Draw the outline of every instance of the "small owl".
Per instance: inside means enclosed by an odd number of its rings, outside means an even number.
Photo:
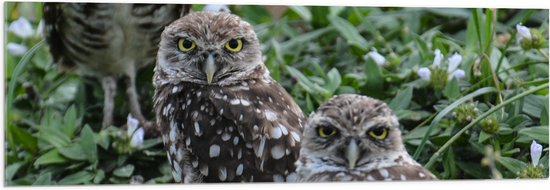
[[[406,151],[403,144],[397,118],[389,107],[383,102],[369,97],[356,95],[340,95],[332,98],[320,106],[316,112],[311,115],[305,127],[299,160],[296,162],[299,181],[363,181],[384,180],[388,181],[395,180],[432,180],[437,179],[432,173],[418,164]]]
[[[294,163],[298,157],[300,145],[302,126],[305,120],[302,112],[283,87],[271,78],[263,62],[259,42],[251,25],[234,15],[224,12],[196,12],[181,18],[166,27],[162,34],[154,77],[155,95],[154,99],[158,125],[161,129],[168,159],[173,169],[172,173],[176,182],[209,182],[296,181],[296,176]]]
[[[100,79],[104,92],[103,117],[102,126],[107,127],[112,124],[113,112],[115,108],[115,97],[117,85],[117,79],[121,76],[127,77],[127,99],[131,113],[143,124],[148,124],[142,113],[136,86],[136,73],[140,68],[154,63],[161,33],[165,26],[177,19],[189,9],[190,5],[150,4],[85,3],[44,3],[43,10],[45,25],[44,36],[49,45],[54,62],[64,69],[71,69],[76,68],[78,73],[85,76],[92,76]]]

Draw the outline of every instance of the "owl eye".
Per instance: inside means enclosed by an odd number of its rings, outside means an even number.
[[[231,39],[233,40],[229,40],[225,45],[225,48],[230,51],[233,52],[238,52],[242,50],[243,44],[243,43],[241,39]]]
[[[180,51],[184,52],[188,52],[194,49],[196,46],[194,42],[187,39],[182,39],[184,38],[180,39],[179,39],[178,43],[178,47]]]
[[[332,136],[336,134],[337,134],[337,130],[331,127],[324,126],[320,126],[319,128],[318,126],[318,135],[323,138],[327,138]]]
[[[369,136],[373,137],[373,138],[381,140],[386,138],[388,133],[388,129],[384,127],[379,127],[374,129],[373,129],[368,132]]]

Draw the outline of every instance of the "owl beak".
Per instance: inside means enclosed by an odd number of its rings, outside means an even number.
[[[210,84],[212,83],[213,78],[217,68],[216,67],[213,55],[211,54],[209,54],[206,60],[205,70],[204,71],[206,75],[207,79],[207,83]]]
[[[351,140],[347,146],[345,151],[345,155],[348,161],[349,170],[350,169],[354,169],[359,156],[359,149],[357,143],[355,139],[351,139]]]

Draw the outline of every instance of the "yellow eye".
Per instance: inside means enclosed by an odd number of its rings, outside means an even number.
[[[243,44],[242,40],[240,39],[232,39],[225,44],[225,48],[230,51],[233,52],[238,52],[242,50]]]
[[[325,138],[335,135],[337,132],[337,130],[333,128],[329,127],[322,126],[318,128],[318,135],[323,138]]]
[[[380,128],[376,128],[370,131],[369,132],[368,134],[372,137],[376,139],[382,140],[382,139],[386,138],[388,133],[388,129],[383,127],[378,127]]]
[[[182,39],[184,38],[180,39],[179,39],[178,43],[178,47],[180,51],[184,52],[188,52],[194,49],[196,46],[194,42],[187,39]]]

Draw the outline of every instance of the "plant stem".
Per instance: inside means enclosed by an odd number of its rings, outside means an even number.
[[[453,143],[464,133],[469,129],[476,125],[477,123],[494,112],[503,107],[530,94],[542,89],[548,88],[549,84],[550,83],[546,83],[544,84],[536,87],[523,92],[523,93],[517,95],[505,101],[504,102],[493,107],[478,117],[466,126],[463,128],[443,145],[439,150],[432,155],[429,160],[428,163],[426,163],[424,167],[429,168],[433,165],[436,160],[443,152],[445,150]]]
[[[416,150],[413,156],[414,159],[417,159],[420,155],[431,132],[435,126],[439,123],[442,118],[453,110],[458,106],[463,103],[471,99],[480,95],[496,91],[494,87],[485,87],[477,90],[455,101],[437,114],[430,124],[430,125],[419,146]]]
[[[549,60],[549,56],[543,51],[539,48],[537,48],[537,51],[545,57],[547,61]]]

